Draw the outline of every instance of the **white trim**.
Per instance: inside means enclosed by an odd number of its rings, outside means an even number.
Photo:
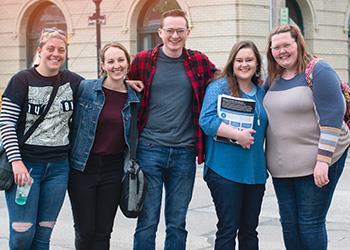
[[[348,21],[349,23],[350,9],[350,0],[348,3],[348,7],[347,5],[344,21],[344,30],[343,28],[344,33],[348,33],[349,32]]]
[[[23,29],[27,29],[25,25],[23,25],[23,20],[27,18],[27,17],[28,12],[32,13],[31,12],[38,6],[45,2],[44,1],[40,0],[28,0],[30,1],[25,1],[20,8],[16,19],[16,26],[15,24],[16,29],[13,33],[13,37],[15,38],[20,34],[25,34],[26,32],[22,33]],[[47,0],[46,2],[50,2],[56,5],[61,11],[64,17],[66,24],[67,28],[67,32],[68,38],[70,38],[74,35],[73,30],[72,24],[71,13],[69,12],[67,7],[63,0]]]

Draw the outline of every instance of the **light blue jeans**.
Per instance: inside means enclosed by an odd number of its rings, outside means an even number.
[[[44,163],[37,163],[25,161],[24,163],[28,169],[32,169],[31,176],[34,180],[27,201],[25,205],[17,205],[15,202],[15,195],[17,186],[13,184],[12,188],[5,193],[9,216],[9,229],[10,233],[9,248],[12,250],[45,250],[49,248],[50,237],[58,215],[63,203],[67,186],[69,170],[69,164],[67,159],[64,160],[52,161]]]
[[[140,141],[138,148],[138,160],[141,168],[145,175],[147,183],[147,190],[143,210],[141,214],[138,218],[136,230],[134,236],[134,250],[155,250],[155,243],[156,233],[159,221],[162,198],[163,184],[165,191],[165,212],[166,235],[164,249],[169,250],[186,250],[186,244],[187,232],[185,228],[187,211],[192,195],[196,169],[195,159],[196,155],[193,147],[169,147],[157,145]]]

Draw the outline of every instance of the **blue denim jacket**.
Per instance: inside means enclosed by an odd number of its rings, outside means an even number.
[[[102,84],[105,78],[101,78],[96,80],[83,80],[80,84],[78,94],[78,98],[73,119],[71,142],[72,147],[70,157],[70,164],[71,168],[81,171],[84,171],[94,140],[99,117],[103,107],[105,99],[102,87]],[[124,139],[129,149],[129,140],[131,113],[130,103],[139,103],[139,100],[134,90],[128,87],[128,96],[126,102],[122,111],[122,115],[124,124]]]

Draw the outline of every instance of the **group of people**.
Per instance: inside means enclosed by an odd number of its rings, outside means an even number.
[[[23,206],[15,203],[16,184],[6,191],[6,201],[9,213],[10,249],[49,249],[50,237],[68,188],[74,220],[76,249],[109,249],[111,234],[121,192],[121,182],[124,175],[123,162],[129,147],[131,103],[139,103],[138,118],[139,137],[137,159],[148,183],[143,209],[138,218],[134,236],[133,249],[154,250],[164,188],[166,233],[164,249],[186,250],[186,216],[194,185],[197,158],[199,163],[204,162],[204,178],[210,190],[218,219],[215,246],[216,250],[235,249],[237,236],[239,249],[258,249],[257,226],[267,178],[271,174],[278,201],[285,246],[288,250],[327,249],[326,215],[338,180],[343,170],[350,140],[348,128],[343,121],[345,109],[339,78],[333,69],[322,59],[313,69],[313,89],[306,84],[305,69],[313,57],[306,49],[304,39],[299,29],[292,25],[279,26],[270,33],[267,47],[268,77],[263,85],[261,77],[262,60],[255,44],[251,41],[239,41],[233,46],[225,66],[221,71],[201,52],[184,48],[190,32],[185,12],[179,9],[163,12],[158,32],[163,44],[137,54],[132,61],[128,52],[122,44],[115,42],[108,43],[102,48],[100,56],[102,77],[95,80],[88,80],[70,71],[60,69],[65,62],[67,47],[66,35],[59,29],[47,28],[42,31],[38,46],[39,64],[19,72],[12,77],[3,95],[0,122],[1,137],[9,160],[12,164],[15,183],[21,185],[33,177],[32,185],[27,204]],[[223,94],[255,100],[253,129],[238,130],[223,122],[217,113],[217,98]],[[17,142],[43,111],[54,86],[58,87],[58,92],[51,107],[44,120],[22,146]],[[217,140],[217,136],[229,138],[234,143],[224,143]]]

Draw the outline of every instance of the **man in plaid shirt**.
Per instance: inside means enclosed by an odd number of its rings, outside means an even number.
[[[155,241],[157,228],[159,221],[162,198],[163,184],[165,189],[165,216],[166,230],[165,249],[181,250],[186,248],[186,242],[187,232],[185,228],[187,210],[192,196],[196,167],[195,159],[198,155],[198,162],[203,163],[203,134],[199,126],[199,115],[205,91],[206,86],[216,71],[215,65],[201,52],[185,49],[185,43],[190,33],[186,16],[182,10],[171,10],[162,14],[161,25],[158,32],[163,44],[147,51],[142,51],[136,55],[131,65],[129,73],[129,79],[140,80],[144,83],[143,97],[141,101],[141,106],[139,119],[140,138],[138,146],[138,161],[146,177],[148,187],[142,212],[138,219],[134,239],[134,250],[144,249],[149,250],[155,249]]]

